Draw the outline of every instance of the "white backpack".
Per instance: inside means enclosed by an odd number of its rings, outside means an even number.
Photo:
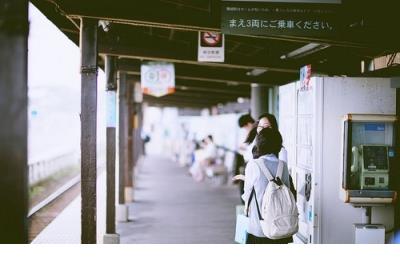
[[[260,159],[254,160],[261,170],[262,173],[267,177],[269,181],[263,196],[263,198],[260,211],[257,201],[257,197],[255,197],[261,226],[264,235],[270,239],[280,239],[289,237],[298,232],[298,212],[294,196],[288,187],[283,183],[282,178],[284,162],[279,160],[276,178],[273,177],[270,172]],[[280,185],[277,184],[278,177],[281,180]]]

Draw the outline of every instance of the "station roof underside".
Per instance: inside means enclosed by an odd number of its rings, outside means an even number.
[[[209,107],[221,103],[234,102],[239,97],[250,98],[250,83],[256,83],[270,87],[285,84],[299,79],[299,69],[306,64],[311,64],[313,73],[332,76],[397,76],[400,72],[397,63],[378,71],[361,73],[361,61],[367,61],[380,56],[395,54],[400,50],[400,40],[397,36],[399,25],[396,19],[400,11],[398,1],[392,0],[371,1],[349,0],[342,0],[341,7],[344,16],[357,17],[362,24],[356,35],[353,30],[343,31],[331,38],[304,37],[271,35],[256,36],[244,35],[225,35],[225,63],[206,63],[197,61],[198,31],[221,31],[221,2],[214,0],[148,0],[144,1],[112,0],[95,1],[91,0],[31,0],[31,2],[71,40],[79,46],[79,34],[80,18],[84,17],[105,20],[111,23],[108,31],[98,30],[98,46],[100,58],[100,66],[103,67],[105,55],[115,55],[118,59],[118,70],[127,72],[132,78],[140,80],[140,66],[142,62],[149,61],[173,62],[175,66],[176,82],[176,93],[159,98],[145,96],[144,101],[154,105],[189,107]],[[310,43],[324,44],[325,49],[297,58],[284,59],[280,57]],[[253,69],[267,70],[257,76],[249,75]]]

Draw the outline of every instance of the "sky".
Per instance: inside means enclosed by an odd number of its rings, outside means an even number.
[[[30,2],[29,9],[29,15],[30,29],[28,43],[28,84],[29,106],[28,158],[30,162],[49,158],[67,153],[76,152],[80,150],[80,81],[80,48],[71,41]],[[104,123],[105,111],[104,103],[105,91],[105,76],[103,71],[99,70],[98,75],[98,142],[104,142],[105,136],[105,127]]]

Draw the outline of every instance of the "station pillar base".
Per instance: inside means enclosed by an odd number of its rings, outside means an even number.
[[[125,202],[129,203],[133,202],[134,198],[134,191],[133,187],[125,187]]]
[[[103,244],[120,244],[120,238],[119,234],[105,234],[103,237]]]
[[[117,209],[116,218],[117,222],[128,222],[128,216],[129,210],[127,205],[123,204],[119,204],[118,206],[117,204]]]

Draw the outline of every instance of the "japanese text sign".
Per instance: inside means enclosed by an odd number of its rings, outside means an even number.
[[[340,4],[309,4],[265,2],[237,2],[223,1],[221,9],[221,27],[222,33],[229,34],[266,35],[280,35],[306,37],[328,37],[337,34],[340,22],[337,16]]]

